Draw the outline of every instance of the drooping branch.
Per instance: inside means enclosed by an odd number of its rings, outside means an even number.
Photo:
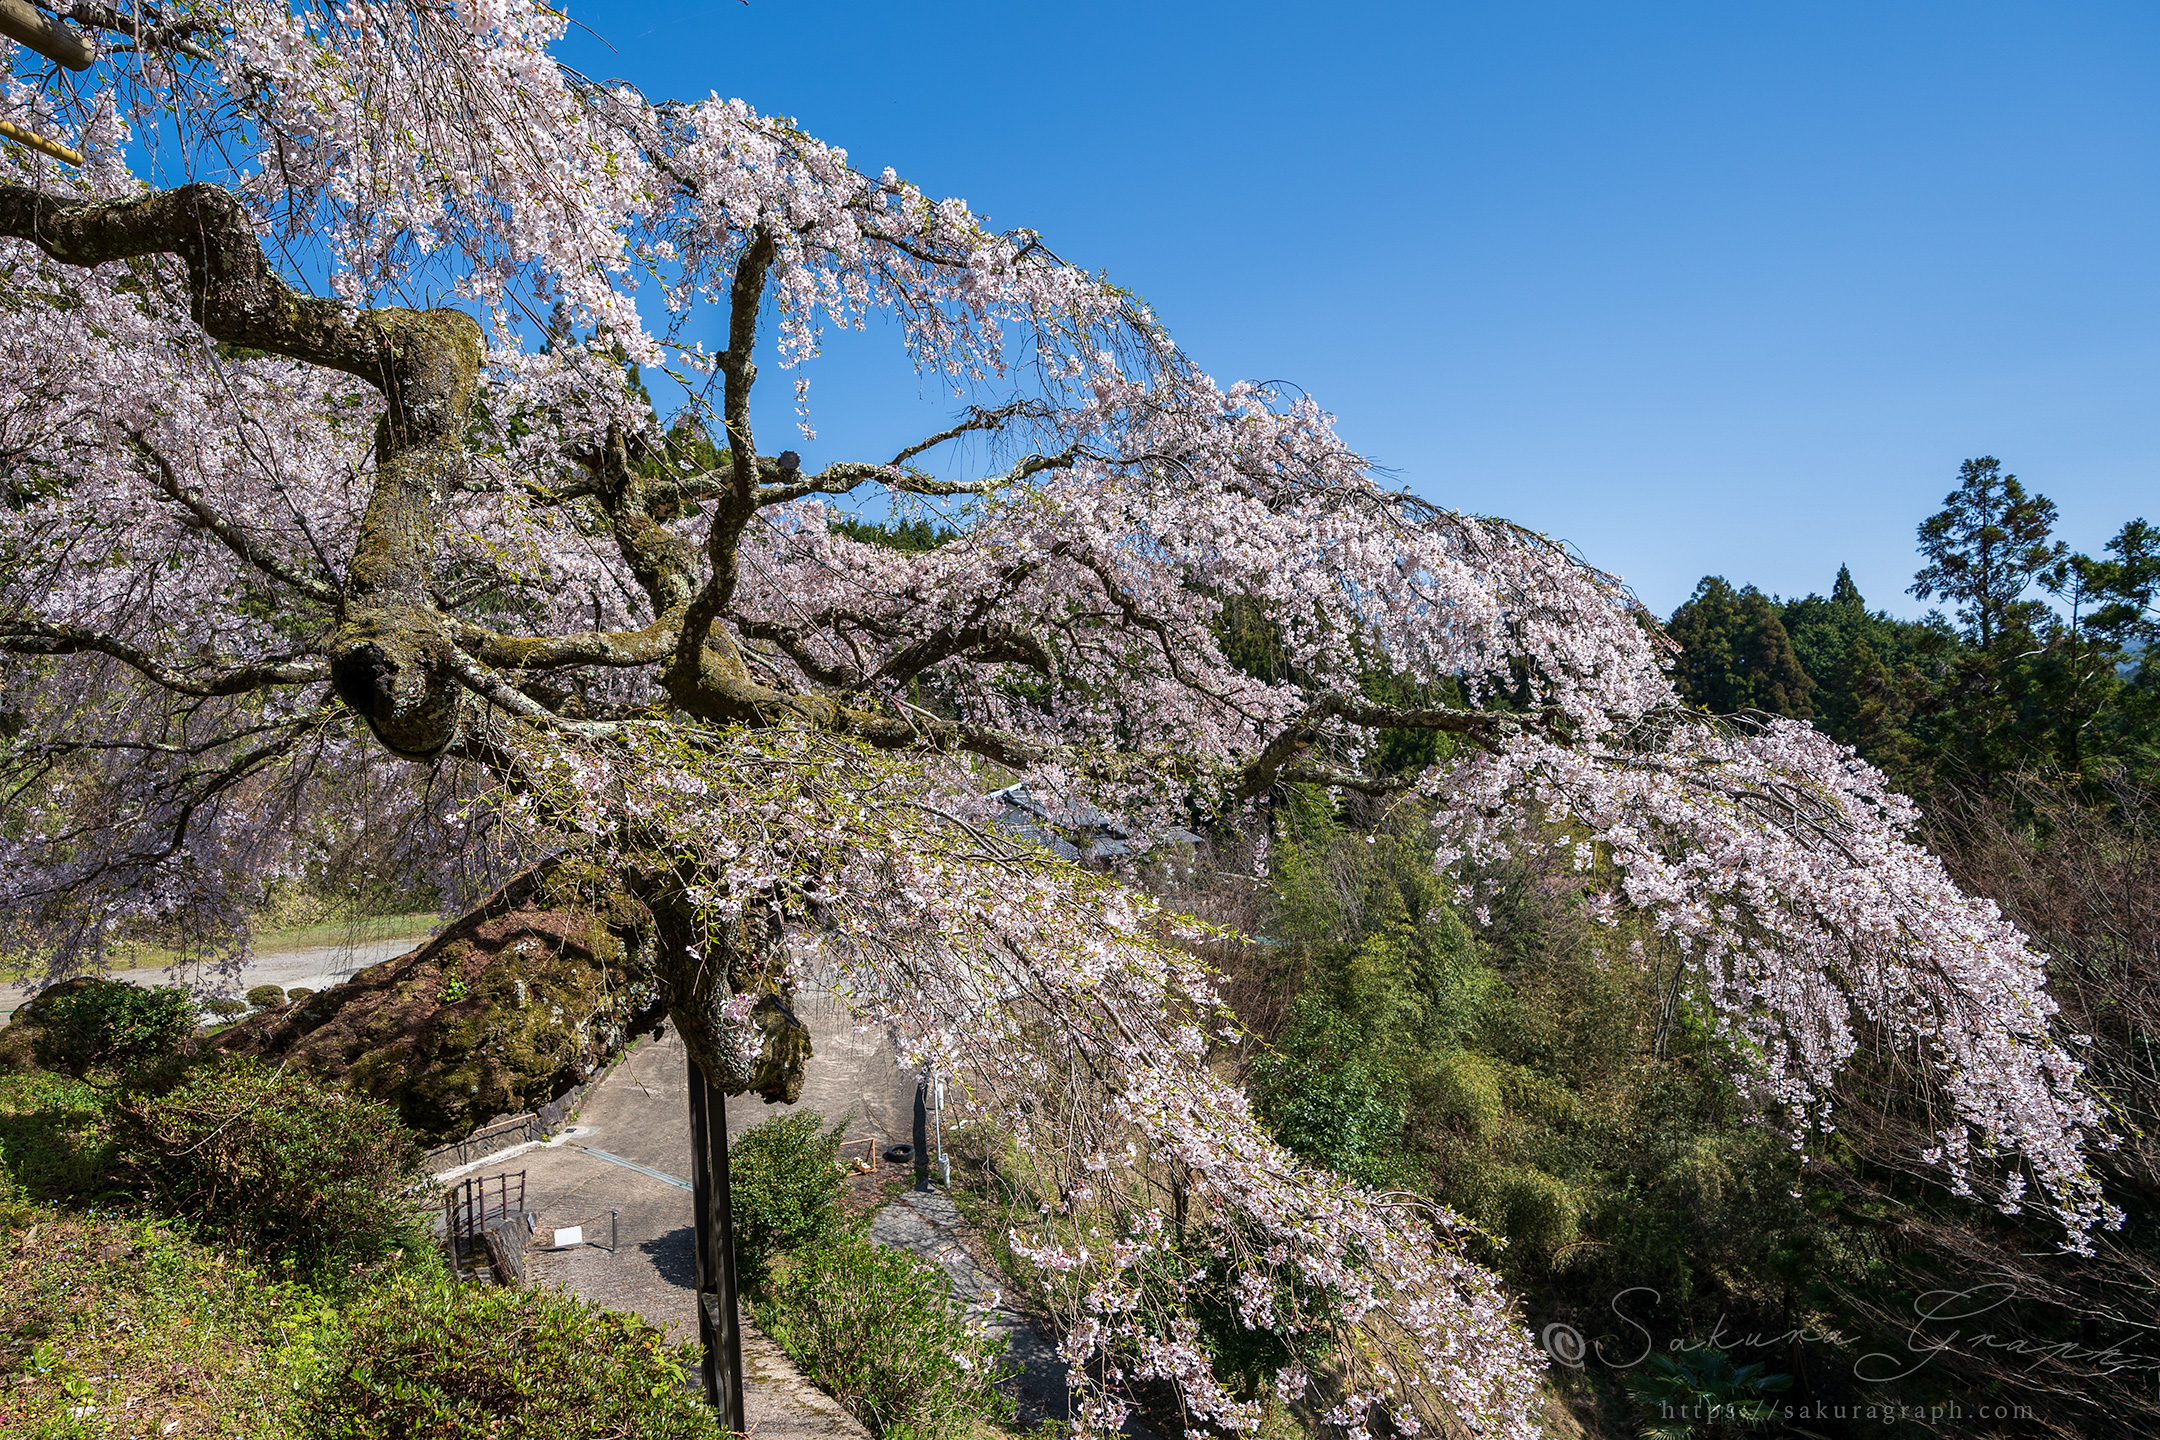
[[[1293,774],[1293,761],[1325,737],[1320,725],[1334,719],[1364,730],[1395,729],[1430,730],[1462,736],[1487,749],[1495,749],[1508,735],[1528,732],[1557,733],[1561,723],[1557,712],[1526,713],[1444,708],[1405,709],[1373,703],[1335,692],[1323,692],[1313,698],[1304,714],[1284,727],[1243,770],[1231,793],[1244,800],[1263,795],[1281,780],[1306,779],[1363,789],[1346,778],[1321,778],[1337,773],[1317,767],[1301,767]]]
[[[340,623],[329,649],[332,678],[342,699],[362,714],[385,745],[401,755],[424,757],[439,753],[454,739],[460,690],[450,658],[453,648],[429,599],[428,579],[438,540],[437,505],[465,471],[464,429],[475,396],[481,356],[480,328],[470,316],[454,310],[364,309],[299,294],[273,272],[239,199],[217,185],[193,184],[129,200],[84,203],[10,184],[0,185],[0,233],[30,241],[58,262],[83,267],[160,254],[177,256],[187,265],[190,314],[210,337],[338,370],[374,385],[388,403],[377,429],[375,478],[339,603]]]
[[[128,431],[133,447],[151,466],[160,489],[194,516],[200,525],[246,563],[313,600],[333,605],[338,597],[334,587],[291,567],[250,541],[237,525],[205,500],[199,488],[186,487],[168,459],[138,431]]]
[[[191,672],[176,669],[132,644],[111,635],[81,627],[24,619],[0,620],[0,648],[15,654],[44,655],[99,653],[115,658],[169,692],[195,697],[227,696],[269,688],[318,682],[331,676],[330,661],[319,655],[295,655],[263,657],[235,665]]]

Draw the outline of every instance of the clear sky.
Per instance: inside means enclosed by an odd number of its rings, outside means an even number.
[[[961,195],[998,226],[1038,229],[1064,257],[1139,291],[1212,374],[1295,381],[1337,414],[1344,437],[1421,495],[1565,536],[1667,614],[1706,572],[1788,595],[1823,590],[1844,561],[1871,603],[1912,615],[1913,529],[1952,486],[1961,459],[1991,453],[2062,508],[2061,537],[2094,551],[2129,517],[2160,516],[2160,12],[2154,4],[1419,3],[1349,5],[1098,0],[1088,4],[568,0],[571,15],[611,45],[574,31],[565,55],[590,73],[680,98],[734,94],[937,194]],[[918,388],[882,336],[835,346],[812,373],[817,441],[796,442],[807,462],[884,456],[955,404]],[[791,406],[777,393],[760,421],[761,449],[778,449]]]

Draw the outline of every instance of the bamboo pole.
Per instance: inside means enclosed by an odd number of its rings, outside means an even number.
[[[0,120],[0,137],[15,141],[75,167],[81,167],[86,161],[79,152],[57,141],[9,121]]]

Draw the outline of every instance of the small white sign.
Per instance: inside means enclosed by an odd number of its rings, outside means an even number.
[[[553,1233],[554,1237],[553,1247],[557,1249],[579,1246],[585,1242],[581,1225],[564,1228],[556,1228]]]

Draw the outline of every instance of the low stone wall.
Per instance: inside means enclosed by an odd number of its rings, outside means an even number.
[[[433,1175],[457,1169],[495,1153],[523,1144],[540,1142],[559,1129],[568,1117],[577,1112],[586,1094],[630,1051],[627,1046],[613,1056],[599,1074],[574,1086],[531,1112],[499,1118],[475,1130],[471,1135],[424,1152],[424,1168]]]

